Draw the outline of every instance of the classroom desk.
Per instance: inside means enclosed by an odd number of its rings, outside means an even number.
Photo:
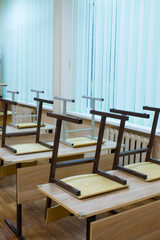
[[[27,201],[30,201],[39,199],[44,198],[44,195],[38,191],[36,185],[43,184],[48,182],[49,176],[50,165],[48,161],[52,156],[52,151],[48,152],[35,153],[22,155],[17,156],[7,150],[3,148],[0,148],[0,159],[3,159],[4,164],[3,168],[5,168],[5,164],[16,164],[17,173],[17,181],[16,188],[17,196],[16,200],[17,206],[17,227],[15,228],[11,222],[7,219],[5,219],[6,222],[19,239],[24,239],[22,235],[22,204]],[[95,152],[96,148],[96,145],[83,147],[73,148],[60,143],[59,147],[58,156],[59,160],[63,160],[63,158],[72,159],[80,158],[85,155],[83,154]],[[57,170],[58,176],[60,178],[75,174],[79,174],[82,172],[88,171],[91,172],[93,164],[89,163],[81,167],[71,166],[67,171],[62,168]],[[46,164],[29,167],[21,168],[21,164],[25,163],[29,161],[34,161],[34,160],[38,161],[46,160]],[[110,150],[113,152],[116,147],[116,143],[108,140],[102,145],[102,150]],[[105,158],[100,165],[104,165],[107,162]]]
[[[40,191],[49,197],[60,205],[79,218],[82,219],[87,218],[86,233],[86,239],[89,240],[132,240],[140,240],[144,239],[149,240],[153,239],[155,240],[159,240],[160,236],[160,200],[155,201],[142,206],[137,207],[131,210],[128,210],[122,213],[115,214],[114,216],[107,217],[100,220],[96,221],[96,215],[107,212],[108,211],[115,210],[121,207],[128,206],[134,203],[139,203],[140,201],[149,199],[153,197],[157,197],[160,193],[160,180],[155,181],[151,182],[145,182],[134,177],[121,172],[117,170],[118,171],[109,171],[116,175],[128,181],[129,187],[125,189],[81,200],[73,196],[60,188],[54,184],[50,183],[42,185],[38,187]]]

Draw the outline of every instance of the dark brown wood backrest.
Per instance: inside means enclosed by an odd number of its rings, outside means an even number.
[[[146,152],[146,156],[145,161],[149,161],[150,159],[153,146],[156,130],[158,122],[159,115],[160,111],[160,108],[151,107],[145,106],[143,106],[144,111],[145,110],[152,111],[154,112],[154,117],[150,134],[149,142],[147,146],[147,148],[143,148],[122,153],[119,154],[119,158],[121,156],[125,156],[129,155],[134,154],[134,155],[139,153]],[[135,112],[127,111],[116,109],[112,108],[114,109],[110,109],[111,112],[118,113],[131,116],[143,118],[149,118],[150,115],[145,113],[139,113]]]
[[[98,111],[92,111],[91,109],[90,113],[93,114],[95,114],[101,116],[101,119],[99,131],[97,145],[95,156],[95,161],[93,169],[93,173],[96,173],[98,169],[99,161],[100,157],[101,149],[103,138],[104,131],[107,117],[115,119],[119,119],[120,121],[119,133],[118,136],[117,143],[115,151],[114,163],[113,164],[113,169],[115,169],[114,165],[115,166],[116,165],[119,158],[119,155],[122,142],[123,135],[125,124],[125,123],[129,118],[128,116],[124,115],[110,113]]]
[[[144,111],[145,110],[152,111],[154,112],[154,117],[151,130],[150,134],[149,143],[147,147],[148,147],[148,152],[147,152],[145,161],[149,161],[151,156],[152,148],[153,150],[153,145],[155,137],[156,130],[158,122],[159,115],[160,111],[160,108],[151,107],[145,106],[143,106]]]

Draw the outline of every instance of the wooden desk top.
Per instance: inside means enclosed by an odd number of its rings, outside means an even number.
[[[34,132],[38,129],[36,128],[28,128],[20,129],[7,125],[6,129],[6,133],[20,133],[24,132],[22,133],[27,132]],[[51,130],[55,128],[55,127],[56,126],[52,125],[45,123],[47,124],[43,127],[41,127],[41,132],[47,130]],[[2,134],[2,130],[0,130],[0,137]]]
[[[51,158],[52,156],[52,150],[49,152],[34,153],[21,155],[17,156],[10,152],[4,148],[0,148],[0,160],[1,158],[4,162],[15,163],[20,163],[28,161],[41,160],[47,160]],[[96,145],[83,147],[73,148],[70,147],[60,143],[58,154],[59,157],[69,156],[73,155],[77,155],[87,153],[94,152],[96,149]],[[102,146],[102,150],[115,149],[116,147],[116,142],[114,142],[107,140]]]
[[[104,194],[86,199],[81,200],[76,198],[58,187],[54,184],[50,183],[39,186],[38,187],[41,192],[48,196],[52,199],[75,215],[80,218],[84,218],[102,213],[125,206],[153,197],[160,195],[160,180],[155,181],[151,182],[145,182],[140,180],[136,178],[123,173],[117,170],[118,171],[109,171],[116,175],[125,179],[126,179],[129,185],[129,188],[109,193]]]

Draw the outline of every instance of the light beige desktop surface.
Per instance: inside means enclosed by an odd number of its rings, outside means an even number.
[[[33,153],[21,155],[17,156],[10,152],[4,148],[0,148],[0,157],[4,162],[13,163],[22,163],[28,161],[41,160],[50,159],[52,156],[52,150],[49,152]],[[76,148],[72,148],[61,143],[60,143],[59,147],[58,156],[59,157],[69,156],[76,155],[93,152],[96,150],[96,145]],[[115,149],[116,147],[116,142],[111,142],[113,141],[106,140],[106,141],[102,146],[102,150]]]
[[[80,218],[84,218],[88,217],[109,211],[115,209],[126,206],[155,196],[160,195],[160,180],[155,181],[151,182],[145,182],[138,179],[133,176],[130,176],[117,170],[118,171],[109,171],[117,176],[127,180],[128,188],[123,189],[113,192],[104,194],[97,196],[84,199],[79,199],[73,196],[59,187],[55,184],[49,183],[39,186],[38,187],[40,191],[65,208],[75,215]]]

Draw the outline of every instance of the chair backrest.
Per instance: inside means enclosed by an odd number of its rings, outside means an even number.
[[[120,152],[118,157],[117,158],[116,164],[114,165],[114,169],[118,169],[117,168],[119,165],[119,158],[122,157],[133,155],[145,152],[148,152],[148,146],[147,148],[133,149],[128,151],[122,152]],[[144,118],[148,119],[149,118],[149,114],[136,112],[128,111],[127,111],[113,108],[109,110],[112,112],[122,114],[122,115],[126,115],[136,117]]]
[[[149,141],[149,142],[146,148],[137,149],[135,150],[131,150],[126,152],[122,152],[120,153],[118,158],[124,156],[128,156],[134,154],[134,155],[137,154],[141,153],[146,152],[145,162],[146,161],[150,161],[158,162],[155,160],[151,159],[151,154],[153,147],[153,145],[155,137],[156,130],[158,122],[159,115],[160,111],[160,108],[159,108],[144,106],[143,108],[144,110],[153,111],[154,113],[154,117],[150,134]],[[110,109],[111,112],[118,113],[131,116],[145,118],[149,118],[149,114],[126,111],[117,109]],[[118,163],[117,161],[117,165],[118,167]],[[115,167],[116,169],[116,166]]]
[[[95,162],[93,167],[93,171],[94,173],[97,172],[98,167],[100,158],[100,155],[102,143],[104,132],[106,121],[107,116],[108,118],[119,119],[120,121],[119,130],[115,152],[113,166],[112,168],[115,169],[114,165],[115,166],[118,160],[121,147],[122,143],[123,134],[125,125],[125,123],[129,118],[128,116],[104,112],[91,110],[90,112],[93,114],[101,116],[101,120],[99,129],[99,133],[98,138],[96,151],[95,156],[96,161]]]
[[[55,103],[51,100],[49,100],[38,98],[34,98],[35,101],[39,102],[38,113],[37,127],[36,134],[36,143],[39,143],[47,147],[51,148],[52,147],[48,144],[40,140],[40,131],[41,123],[42,115],[43,103],[51,104]]]
[[[143,109],[146,110],[153,111],[154,113],[154,117],[151,130],[150,134],[149,143],[147,147],[148,147],[148,152],[147,152],[145,161],[149,161],[151,157],[151,153],[153,148],[153,145],[155,137],[156,130],[158,122],[159,115],[160,111],[160,108],[151,107],[145,106],[143,106]]]

